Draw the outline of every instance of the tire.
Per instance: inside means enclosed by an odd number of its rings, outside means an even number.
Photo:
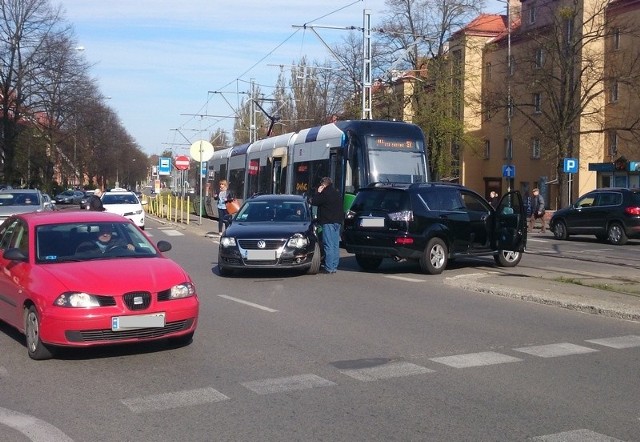
[[[225,277],[231,276],[233,274],[233,270],[227,268],[222,266],[223,265],[218,264],[218,272],[220,276]]]
[[[51,348],[47,346],[41,341],[39,332],[40,326],[40,320],[36,308],[33,306],[24,309],[24,324],[27,350],[30,358],[34,360],[45,360],[53,357],[53,352]]]
[[[423,254],[419,260],[420,267],[423,272],[433,275],[442,273],[442,271],[446,268],[448,261],[448,249],[445,243],[442,239],[436,237],[429,240]]]
[[[567,232],[567,228],[565,222],[561,220],[556,222],[553,229],[554,237],[559,240],[564,240],[568,239],[569,236]]]
[[[494,259],[497,264],[502,267],[514,267],[518,265],[521,260],[523,254],[524,253],[520,252],[501,250],[495,255],[494,254]]]
[[[318,243],[316,243],[314,249],[311,265],[307,270],[307,274],[311,275],[315,275],[319,272],[322,260],[321,251]]]
[[[355,256],[357,264],[364,270],[367,271],[375,271],[380,265],[382,261],[382,257],[377,257],[365,255],[357,254]]]
[[[614,245],[623,245],[627,243],[628,239],[623,226],[619,222],[615,222],[610,224],[607,231],[608,237],[609,242]]]

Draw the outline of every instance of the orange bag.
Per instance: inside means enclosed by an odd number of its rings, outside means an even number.
[[[225,203],[227,212],[228,214],[232,215],[239,211],[240,205],[237,199],[232,200]]]

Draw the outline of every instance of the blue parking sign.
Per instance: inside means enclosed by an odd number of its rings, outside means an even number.
[[[578,173],[579,163],[578,159],[574,158],[564,158],[564,172],[567,173]]]

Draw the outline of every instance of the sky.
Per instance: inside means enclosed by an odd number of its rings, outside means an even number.
[[[311,29],[293,28],[307,24],[335,27],[363,27],[363,9],[371,10],[372,26],[376,26],[386,8],[384,0],[324,0],[320,2],[305,0],[134,0],[89,1],[85,0],[52,0],[52,5],[61,5],[66,21],[73,26],[78,46],[91,68],[90,73],[96,80],[107,105],[115,111],[127,131],[146,154],[158,154],[171,149],[175,155],[189,155],[189,145],[198,140],[208,140],[211,133],[220,128],[232,133],[234,119],[230,118],[249,89],[252,78],[267,93],[275,84],[282,65],[286,68],[303,57],[321,62],[332,58],[321,42]],[[347,30],[315,28],[324,41],[334,42],[349,35]],[[505,7],[496,0],[490,0],[487,12],[499,12]]]

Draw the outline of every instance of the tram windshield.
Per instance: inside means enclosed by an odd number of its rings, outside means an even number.
[[[368,151],[369,168],[371,175],[371,182],[390,182],[407,183],[426,182],[428,175],[424,158],[424,147],[421,142],[414,139],[408,140],[397,138],[386,137],[383,139],[380,137],[371,137],[367,139]]]

